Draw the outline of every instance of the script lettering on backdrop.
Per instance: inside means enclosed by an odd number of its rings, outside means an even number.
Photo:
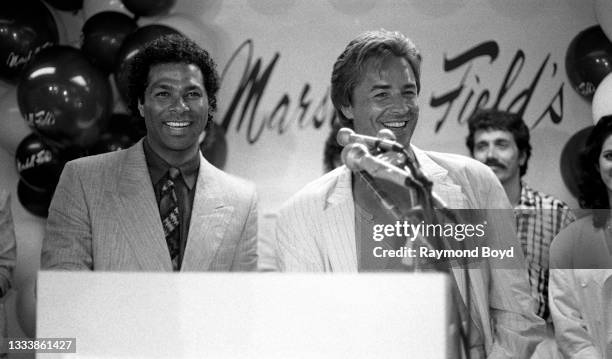
[[[497,42],[491,40],[479,44],[463,52],[452,58],[444,57],[443,68],[446,74],[466,68],[458,85],[439,95],[431,95],[429,104],[434,108],[445,108],[445,112],[435,125],[435,132],[438,133],[449,118],[455,118],[459,123],[463,123],[479,108],[493,108],[515,112],[523,116],[526,111],[531,104],[531,99],[544,75],[555,78],[557,72],[557,62],[550,63],[550,52],[544,59],[527,88],[521,89],[516,89],[515,82],[521,75],[526,59],[525,53],[521,50],[517,50],[493,99],[493,90],[486,87],[477,94],[477,88],[482,87],[480,76],[474,70],[476,59],[483,58],[488,59],[489,64],[493,65],[499,56],[499,47]],[[549,102],[544,104],[534,102],[533,107],[542,106],[543,108],[534,108],[539,114],[535,121],[529,121],[525,119],[532,130],[543,120],[549,118],[554,123],[560,123],[563,118],[563,81],[557,90],[552,96]],[[512,98],[510,92],[520,91]],[[502,102],[508,104],[502,107]]]
[[[324,123],[331,123],[336,115],[329,97],[329,87],[316,103],[310,93],[311,85],[306,81],[297,97],[285,92],[276,100],[276,104],[271,111],[259,110],[260,103],[280,57],[280,53],[276,52],[268,64],[264,64],[261,57],[255,59],[253,54],[254,46],[253,40],[248,39],[239,46],[226,65],[222,73],[222,79],[226,77],[227,72],[231,70],[238,55],[246,51],[247,58],[241,77],[222,121],[222,127],[227,130],[235,121],[235,129],[238,133],[246,120],[246,139],[252,145],[260,139],[264,130],[275,131],[279,134],[286,132],[295,122],[300,129],[311,125],[318,130]]]
[[[534,121],[528,121],[528,125],[533,129],[544,119],[549,118],[554,123],[560,123],[563,118],[563,84],[562,80],[557,91],[553,93],[548,102],[531,104],[531,99],[538,89],[538,85],[543,78],[555,79],[558,67],[556,62],[551,62],[549,53],[543,60],[527,88],[517,88],[516,82],[523,74],[526,57],[522,50],[517,50],[500,84],[484,87],[478,74],[474,69],[476,60],[483,58],[488,60],[490,66],[494,65],[499,55],[499,46],[495,40],[480,43],[451,58],[444,56],[443,69],[445,73],[464,70],[462,78],[458,84],[446,91],[434,90],[431,95],[429,103],[431,107],[445,109],[442,117],[437,120],[434,132],[438,133],[449,118],[454,118],[460,123],[464,123],[479,107],[496,108],[516,112],[522,116],[531,105],[539,114]],[[322,96],[311,95],[311,85],[306,81],[298,94],[283,93],[276,101],[266,99],[264,103],[275,103],[271,108],[259,108],[281,56],[279,52],[275,53],[266,65],[262,58],[254,56],[254,43],[252,39],[246,39],[235,51],[224,68],[221,76],[223,80],[229,71],[241,70],[235,59],[246,53],[246,60],[241,75],[222,120],[222,127],[228,131],[232,125],[237,133],[246,125],[245,135],[248,143],[253,144],[257,142],[265,131],[283,134],[293,125],[301,129],[311,126],[317,130],[326,123],[330,124],[334,121],[336,114],[329,98],[329,86]]]

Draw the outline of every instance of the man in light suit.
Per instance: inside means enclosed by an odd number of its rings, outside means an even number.
[[[341,120],[358,133],[373,136],[381,129],[390,129],[401,144],[408,148],[423,172],[433,183],[433,189],[452,209],[501,209],[483,211],[488,228],[486,242],[490,247],[514,248],[515,257],[503,265],[497,261],[485,260],[477,261],[470,269],[452,268],[451,276],[461,294],[462,309],[459,304],[456,310],[466,313],[468,304],[470,335],[465,344],[473,358],[528,358],[541,338],[544,328],[542,320],[536,316],[534,302],[530,296],[526,267],[514,230],[511,208],[501,186],[490,169],[478,162],[463,156],[423,151],[411,145],[410,141],[418,119],[418,95],[420,87],[420,68],[421,56],[413,43],[401,33],[381,30],[362,34],[349,43],[334,65],[332,76],[332,100]],[[353,176],[347,167],[342,166],[309,184],[289,200],[280,211],[276,227],[276,236],[281,269],[287,271],[342,272],[396,270],[403,264],[396,261],[372,261],[371,248],[373,224],[391,222],[391,218],[359,176]],[[468,287],[471,301],[466,301]]]
[[[199,151],[199,139],[216,106],[216,93],[220,84],[214,62],[206,51],[181,35],[165,36],[147,45],[134,58],[129,77],[129,106],[133,114],[143,117],[147,128],[147,136],[127,150],[78,159],[66,164],[50,207],[42,253],[42,269],[129,271],[247,271],[256,269],[257,202],[254,186],[219,170],[206,161]]]

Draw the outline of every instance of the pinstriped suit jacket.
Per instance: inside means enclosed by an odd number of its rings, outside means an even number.
[[[67,163],[63,171],[49,210],[46,233],[43,243],[41,267],[45,269],[127,271],[172,271],[172,265],[161,222],[157,203],[145,159],[142,140],[127,150],[77,159]],[[257,262],[256,246],[257,224],[256,208],[257,204],[254,185],[218,170],[200,155],[200,164],[187,242],[181,271],[236,271],[255,270]]]
[[[544,321],[535,315],[535,304],[530,296],[527,273],[522,252],[515,233],[513,215],[504,191],[494,174],[487,166],[464,156],[421,151],[412,147],[424,173],[434,182],[433,190],[452,208],[461,209],[477,208],[506,209],[508,211],[486,211],[488,232],[487,243],[493,246],[515,246],[515,267],[524,269],[493,269],[491,262],[482,261],[479,268],[469,269],[469,283],[471,298],[471,311],[474,318],[481,318],[477,323],[485,336],[485,349],[489,358],[528,358],[542,338],[544,331]],[[357,259],[355,235],[355,217],[350,171],[343,166],[309,184],[289,200],[280,211],[275,231],[281,269],[285,271],[328,272],[357,272]],[[465,271],[453,268],[453,275],[464,299],[466,284]]]

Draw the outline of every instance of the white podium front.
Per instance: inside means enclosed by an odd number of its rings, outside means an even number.
[[[87,272],[39,272],[37,292],[37,338],[76,338],[76,354],[39,354],[38,358],[257,358],[446,358],[448,315],[448,279],[442,274],[297,274],[273,273],[142,273]]]

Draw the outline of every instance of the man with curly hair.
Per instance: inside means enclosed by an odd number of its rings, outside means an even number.
[[[42,268],[72,270],[152,271],[244,271],[256,269],[257,202],[254,186],[219,170],[206,161],[199,151],[199,140],[216,108],[216,97],[219,81],[214,62],[207,52],[190,40],[180,35],[169,35],[148,43],[133,59],[128,78],[129,106],[131,113],[144,119],[148,134],[130,149],[75,160],[66,164],[50,207],[42,254]]]

